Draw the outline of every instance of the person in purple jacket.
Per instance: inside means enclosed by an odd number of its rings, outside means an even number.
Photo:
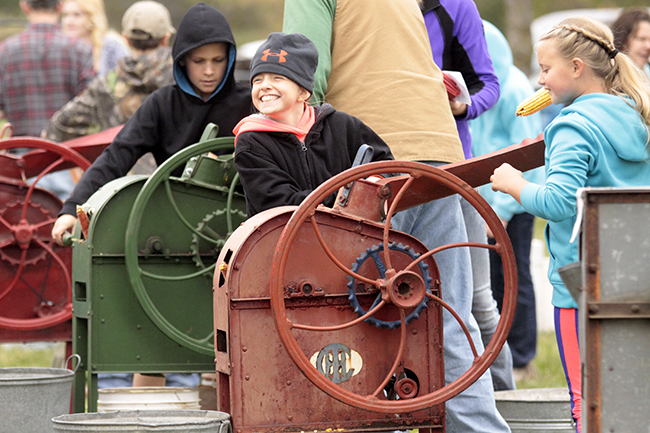
[[[481,17],[473,0],[421,0],[421,7],[431,47],[434,62],[444,71],[457,71],[461,73],[469,91],[471,101],[470,105],[453,100],[449,102],[455,119],[465,158],[472,158],[472,143],[469,128],[469,120],[474,119],[495,105],[500,95],[499,83],[489,54]],[[471,256],[474,291],[472,303],[472,313],[475,317],[479,326],[483,342],[487,346],[493,335],[499,320],[499,312],[491,291],[489,252],[483,248],[472,248],[470,252]],[[515,388],[511,350],[506,343],[490,369],[495,390],[510,390]],[[487,243],[485,223],[474,207],[461,198],[461,205],[469,242]]]
[[[431,46],[434,62],[444,71],[457,71],[461,73],[469,91],[471,101],[470,105],[454,101],[450,101],[452,111],[454,115],[466,158],[472,158],[471,149],[472,145],[468,122],[492,107],[498,100],[500,93],[499,83],[488,50],[481,17],[473,0],[421,0],[421,6]]]

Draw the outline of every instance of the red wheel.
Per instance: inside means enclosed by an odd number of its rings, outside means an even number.
[[[385,161],[355,167],[330,179],[310,194],[294,213],[282,232],[274,254],[270,285],[271,309],[278,334],[291,359],[311,382],[330,396],[351,406],[376,412],[403,413],[418,411],[446,401],[466,389],[484,373],[497,356],[507,337],[515,312],[517,293],[517,278],[514,256],[508,237],[499,219],[484,199],[462,180],[444,170],[420,163],[400,161]],[[482,354],[478,354],[466,328],[452,309],[427,289],[426,276],[418,265],[447,248],[474,247],[492,249],[501,255],[504,267],[505,291],[501,319],[491,342]],[[287,314],[286,302],[289,298],[285,288],[292,283],[285,280],[288,258],[300,231],[307,228],[313,230],[330,260],[352,279],[374,287],[381,295],[368,311],[359,312],[360,318],[337,326],[308,326],[292,321]],[[379,278],[354,272],[336,258],[336,250],[327,246],[318,226],[319,203],[343,187],[363,178],[384,173],[401,174],[402,187],[393,197],[386,197],[385,188],[377,192],[387,198],[390,203],[383,226],[383,264],[385,271]],[[371,386],[375,391],[365,395],[352,392],[340,383],[330,380],[311,363],[294,332],[332,332],[354,326],[369,326],[363,322],[388,305],[399,311],[400,337],[393,366],[381,382]],[[446,189],[463,197],[478,210],[495,236],[496,245],[468,243],[449,244],[420,255],[404,266],[403,260],[395,260],[390,248],[390,220],[414,182],[432,188]],[[407,376],[400,378],[396,373],[399,365],[404,365],[408,337],[406,316],[422,301],[439,303],[454,315],[464,329],[475,357],[472,367],[450,384],[422,395],[418,395],[416,382]],[[382,393],[386,384],[397,378],[394,389],[400,399],[390,400]],[[300,341],[308,339],[303,336]]]
[[[76,151],[51,141],[28,137],[19,137],[0,141],[0,150],[19,148],[35,149],[16,158],[16,165],[24,170],[25,166],[23,157],[34,152],[49,152],[59,156],[29,183],[24,179],[0,183],[0,260],[4,268],[0,293],[0,327],[16,330],[31,330],[47,328],[70,320],[72,313],[71,294],[70,249],[61,249],[51,240],[51,230],[61,207],[61,201],[51,194],[36,187],[42,177],[64,166],[76,165],[85,170],[90,166],[90,162]]]

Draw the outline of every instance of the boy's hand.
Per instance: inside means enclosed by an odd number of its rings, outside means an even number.
[[[77,221],[76,217],[68,214],[64,214],[59,217],[56,221],[53,227],[52,232],[52,237],[57,244],[61,246],[65,246],[62,239],[63,234],[67,231],[72,231]]]
[[[492,190],[502,192],[510,195],[521,203],[520,198],[521,192],[526,184],[530,183],[524,179],[522,172],[514,168],[509,163],[505,163],[496,169],[490,179],[492,183]]]

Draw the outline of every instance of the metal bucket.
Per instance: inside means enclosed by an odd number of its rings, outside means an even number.
[[[68,369],[54,368],[20,367],[0,368],[0,430],[4,432],[39,433],[53,432],[51,421],[52,417],[70,413],[72,386],[74,371]]]
[[[560,433],[575,433],[575,428],[572,421],[569,396],[567,388],[549,388],[545,389],[525,389],[509,391],[501,391],[495,392],[496,405],[498,410],[511,428],[511,433],[547,432]]]
[[[163,410],[159,411],[143,410],[123,411],[101,413],[84,413],[58,416],[52,419],[55,432],[147,432],[152,431],[159,432],[174,431],[188,433],[231,433],[230,415],[226,413],[215,411],[189,410]]]
[[[174,410],[201,409],[200,402],[199,392],[197,388],[174,387],[125,387],[121,388],[107,388],[98,390],[98,412],[108,412],[120,410]]]

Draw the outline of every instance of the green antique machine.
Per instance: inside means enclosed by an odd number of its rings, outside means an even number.
[[[74,236],[72,284],[73,310],[73,351],[81,356],[81,364],[76,374],[73,395],[74,412],[97,411],[97,374],[104,373],[142,372],[147,373],[176,372],[177,373],[215,372],[212,301],[212,280],[216,259],[229,234],[246,219],[245,200],[237,188],[237,176],[232,162],[233,138],[216,138],[217,126],[209,125],[199,142],[174,155],[150,176],[129,176],[107,183],[84,204]],[[216,158],[207,156],[207,152],[227,153]],[[86,379],[88,384],[87,407],[85,400]],[[182,170],[180,177],[173,175]]]

